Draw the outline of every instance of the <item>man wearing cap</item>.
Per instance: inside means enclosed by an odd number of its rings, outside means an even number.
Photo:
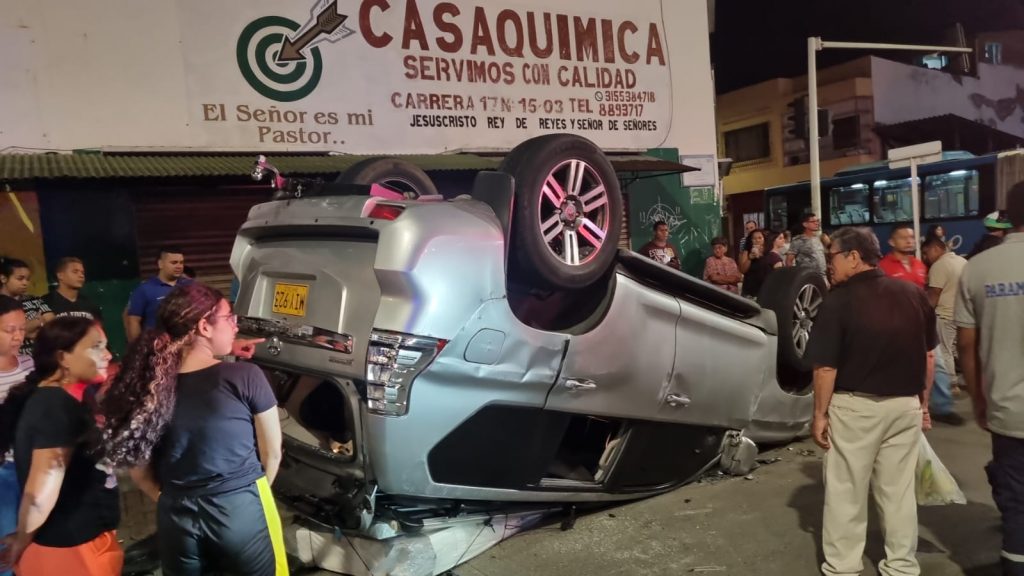
[[[1024,337],[1024,181],[1010,189],[1007,204],[1008,216],[1014,227],[1002,243],[968,261],[962,273],[954,311],[954,321],[958,328],[958,347],[964,375],[977,424],[990,432],[992,439],[992,459],[986,469],[994,500],[1002,516],[1003,527],[1002,562],[1004,575],[1024,575],[1024,362],[1020,361]]]
[[[1001,211],[991,212],[984,220],[983,224],[986,229],[986,234],[976,243],[967,257],[969,259],[986,250],[1002,243],[1005,236],[1012,227],[1012,225],[1006,214]]]

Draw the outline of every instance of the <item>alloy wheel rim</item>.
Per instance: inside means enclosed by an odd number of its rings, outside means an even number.
[[[542,185],[541,193],[538,198],[539,233],[550,253],[567,265],[578,266],[585,264],[597,256],[606,241],[611,222],[608,188],[592,165],[580,159],[569,159],[558,164],[549,172]]]
[[[811,329],[823,299],[820,290],[814,284],[808,284],[801,287],[794,304],[793,335],[794,344],[797,352],[801,357],[805,354],[807,345],[809,341]]]

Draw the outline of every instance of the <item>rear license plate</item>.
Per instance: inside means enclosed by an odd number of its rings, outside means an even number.
[[[305,316],[308,293],[308,285],[284,283],[275,283],[275,289],[272,310],[274,313],[278,313],[295,316]]]

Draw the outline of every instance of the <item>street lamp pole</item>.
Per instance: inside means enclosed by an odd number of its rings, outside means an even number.
[[[811,190],[811,211],[822,218],[821,203],[821,189],[820,156],[818,130],[818,103],[816,61],[816,52],[828,48],[841,49],[894,50],[916,51],[929,53],[936,52],[947,52],[970,53],[974,49],[963,47],[878,43],[826,41],[818,37],[809,37],[807,42],[808,50],[808,121],[810,154]]]

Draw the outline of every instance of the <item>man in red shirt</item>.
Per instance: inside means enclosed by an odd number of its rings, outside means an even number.
[[[889,241],[892,250],[880,261],[879,266],[887,276],[911,282],[924,290],[926,286],[928,271],[924,263],[914,256],[915,252],[915,238],[913,226],[909,224],[896,224],[892,230]]]
[[[879,266],[887,276],[909,282],[925,291],[927,285],[928,269],[922,261],[914,256],[916,241],[913,226],[909,224],[896,224],[892,230],[889,241],[892,251],[880,261]],[[936,349],[929,353],[935,356],[933,383],[927,407],[924,411],[928,419],[956,426],[963,425],[964,419],[955,412],[951,386],[955,368],[946,366],[940,350]]]

